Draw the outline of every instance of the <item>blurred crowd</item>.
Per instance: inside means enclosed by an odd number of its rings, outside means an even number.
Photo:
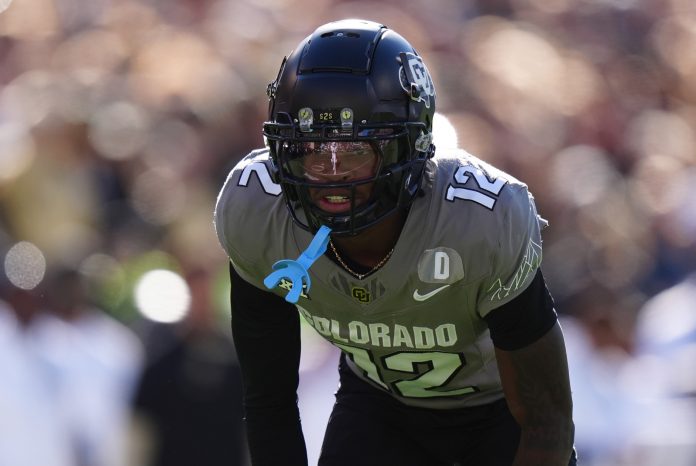
[[[544,271],[566,330],[574,394],[578,449],[584,465],[693,466],[696,462],[696,79],[696,3],[687,0],[0,0],[0,373],[0,466],[168,464],[198,455],[202,464],[243,464],[239,424],[239,382],[228,329],[226,260],[211,226],[214,198],[229,169],[247,152],[262,145],[261,126],[267,111],[266,86],[291,48],[318,25],[336,18],[358,17],[382,22],[407,37],[426,60],[436,85],[438,112],[444,116],[435,139],[440,148],[455,144],[527,182],[549,227],[544,232]],[[328,348],[308,339],[304,377],[335,381]],[[321,433],[324,411],[307,406],[304,427]],[[218,455],[225,463],[204,456],[209,444],[224,444]]]

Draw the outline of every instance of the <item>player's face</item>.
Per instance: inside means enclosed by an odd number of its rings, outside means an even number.
[[[331,184],[370,180],[374,178],[379,168],[380,159],[378,155],[369,143],[363,141],[357,142],[348,141],[344,142],[302,143],[302,156],[300,160],[302,176],[313,183]],[[350,208],[352,191],[349,187],[310,188],[309,192],[311,200],[315,205],[326,212],[333,213],[347,212]],[[355,186],[354,198],[355,207],[369,201],[373,186],[372,182]]]

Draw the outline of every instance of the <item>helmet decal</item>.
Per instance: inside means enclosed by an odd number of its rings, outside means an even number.
[[[431,98],[435,97],[435,88],[429,72],[427,68],[420,57],[411,53],[401,53],[399,57],[401,64],[399,71],[399,81],[403,89],[414,101],[423,102],[426,108],[430,108]]]

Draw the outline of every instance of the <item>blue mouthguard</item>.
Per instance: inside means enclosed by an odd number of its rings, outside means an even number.
[[[301,254],[296,261],[288,259],[278,261],[271,267],[274,271],[267,276],[264,280],[264,285],[269,289],[275,288],[280,282],[284,278],[292,283],[291,288],[284,299],[288,302],[294,304],[298,301],[304,286],[308,292],[311,286],[311,281],[308,270],[315,261],[325,253],[329,240],[330,228],[326,226],[322,226],[317,232],[307,248]]]

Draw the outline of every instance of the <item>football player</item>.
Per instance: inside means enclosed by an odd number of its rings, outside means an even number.
[[[340,383],[320,454],[320,466],[574,465],[572,405],[564,341],[552,300],[541,272],[541,229],[544,224],[524,183],[461,150],[436,153],[431,134],[437,93],[423,59],[403,37],[383,25],[363,20],[342,20],[318,27],[283,61],[276,79],[268,86],[269,112],[263,131],[267,147],[252,152],[233,168],[219,195],[215,212],[216,233],[230,259],[232,327],[245,385],[246,422],[253,465],[306,465],[307,457],[297,404],[300,316],[342,352],[339,365]],[[263,283],[278,260],[296,258],[330,228],[330,234],[309,267],[306,279],[283,277],[270,289]],[[295,299],[287,291],[299,286]]]

